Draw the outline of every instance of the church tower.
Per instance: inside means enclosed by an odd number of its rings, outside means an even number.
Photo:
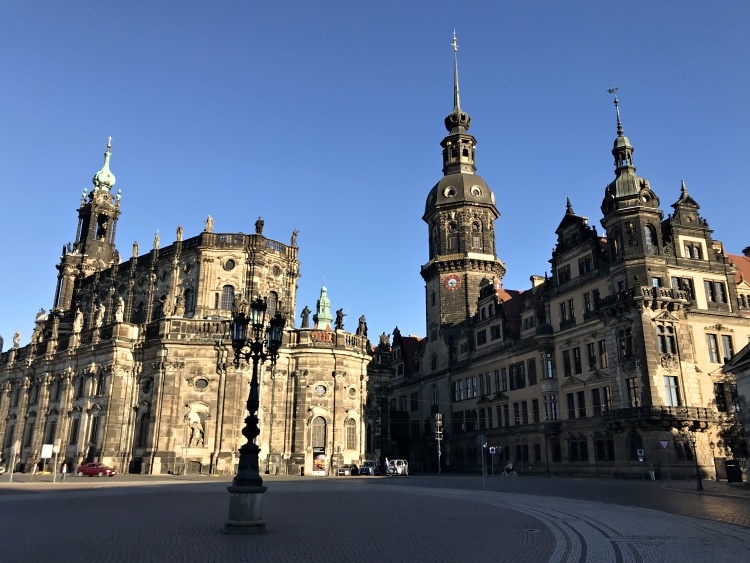
[[[601,223],[606,231],[609,248],[610,261],[612,265],[610,281],[614,285],[610,289],[612,294],[637,285],[651,285],[653,278],[666,277],[667,273],[662,260],[654,260],[663,244],[660,224],[664,214],[659,207],[659,199],[651,188],[648,180],[637,175],[633,160],[633,147],[624,133],[619,111],[619,100],[614,97],[617,119],[617,134],[612,151],[614,158],[616,178],[607,186],[601,208],[603,215]]]
[[[90,193],[84,190],[78,211],[78,225],[75,241],[72,246],[63,247],[63,253],[58,267],[58,280],[53,307],[62,310],[70,309],[74,286],[77,277],[90,275],[96,271],[108,268],[114,263],[119,263],[119,256],[115,247],[116,224],[120,213],[120,192],[115,197],[111,192],[116,180],[109,167],[111,143],[110,136],[104,155],[104,165],[94,176],[92,180],[94,187]]]
[[[498,290],[506,269],[495,253],[494,221],[499,217],[494,195],[483,179],[476,174],[475,154],[476,140],[468,131],[472,118],[461,109],[457,62],[457,44],[455,34],[453,40],[454,62],[454,109],[444,120],[448,135],[441,141],[444,177],[432,189],[427,197],[423,220],[428,224],[429,250],[429,261],[422,266],[421,273],[426,285],[426,313],[428,341],[435,341],[444,328],[466,321],[475,314],[482,280],[490,280]]]

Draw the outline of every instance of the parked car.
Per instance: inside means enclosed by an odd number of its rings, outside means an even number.
[[[344,464],[339,467],[337,473],[338,476],[344,476],[359,475],[358,467],[353,464]]]
[[[116,470],[100,463],[93,462],[84,464],[78,467],[77,472],[77,476],[106,476],[113,477],[117,472]]]
[[[379,462],[375,460],[365,460],[359,468],[359,475],[369,475],[371,476],[380,475],[381,473]]]
[[[385,474],[394,476],[399,475],[408,476],[409,473],[408,468],[408,462],[403,459],[395,459],[389,461],[387,470]]]

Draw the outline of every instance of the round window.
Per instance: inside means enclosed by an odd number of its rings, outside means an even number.
[[[456,188],[452,186],[448,186],[450,187],[445,188],[443,194],[444,192],[444,196],[449,198],[455,196],[457,192]]]
[[[357,391],[355,387],[350,387],[348,390],[348,394],[350,398],[355,398],[357,394]]]
[[[275,265],[274,265],[272,269],[272,271],[273,275],[277,277],[281,274],[281,270],[279,266]]]
[[[236,265],[234,260],[232,259],[228,259],[224,264],[224,269],[228,271],[234,269],[235,265]]]
[[[473,185],[475,186],[472,186],[471,191],[472,195],[476,196],[477,197],[481,196],[482,192],[481,188],[477,185]]]
[[[203,378],[198,378],[200,379],[195,380],[194,384],[195,388],[199,389],[203,389],[207,388],[208,384],[208,380],[207,380]]]
[[[314,389],[315,394],[319,396],[321,396],[325,395],[327,390],[325,386],[325,385],[320,384],[322,385],[317,385]]]

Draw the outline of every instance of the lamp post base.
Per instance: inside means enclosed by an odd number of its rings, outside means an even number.
[[[226,488],[230,494],[229,513],[223,531],[228,534],[258,534],[265,533],[265,522],[262,518],[262,511],[261,506],[263,493],[268,489],[264,486],[237,486],[233,485]]]

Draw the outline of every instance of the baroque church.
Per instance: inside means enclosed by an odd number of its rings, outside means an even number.
[[[395,330],[390,359],[393,376],[386,387],[388,402],[380,406],[380,418],[387,421],[385,442],[392,454],[428,471],[492,471],[511,461],[526,474],[642,476],[648,468],[672,478],[697,474],[724,477],[725,461],[748,454],[739,418],[744,405],[731,370],[723,368],[750,338],[750,246],[740,256],[727,253],[710,228],[684,182],[674,193],[670,212],[665,215],[659,196],[647,179],[636,174],[632,145],[625,133],[615,97],[614,177],[601,195],[601,233],[568,202],[555,232],[558,240],[550,258],[552,276],[530,276],[530,287],[516,291],[503,287],[505,267],[499,258],[493,224],[500,216],[492,190],[476,172],[476,140],[469,132],[471,118],[461,107],[454,38],[454,110],[444,119],[448,135],[441,141],[443,176],[427,195],[423,219],[427,225],[429,260],[421,268],[426,294],[426,337],[403,336]]]
[[[366,387],[371,351],[362,317],[356,334],[343,331],[343,321],[333,324],[326,287],[322,288],[311,328],[306,306],[300,329],[290,326],[295,318],[297,282],[300,275],[296,230],[287,245],[264,236],[264,223],[259,217],[254,234],[216,233],[210,215],[202,232],[186,239],[178,226],[175,243],[161,248],[158,233],[146,254],[134,243],[131,257],[123,262],[115,245],[116,228],[121,212],[121,192],[111,192],[116,180],[110,169],[111,141],[104,155],[104,165],[93,177],[93,189],[81,195],[75,241],[62,247],[52,310],[39,312],[30,344],[21,347],[18,332],[10,349],[0,354],[0,440],[3,465],[23,471],[40,462],[44,443],[52,445],[71,469],[94,460],[130,473],[234,473],[238,460],[252,370],[244,361],[236,368],[229,330],[235,303],[265,297],[269,317],[279,312],[288,319],[277,363],[260,365],[260,470],[273,474],[328,474],[341,464],[364,459]]]

